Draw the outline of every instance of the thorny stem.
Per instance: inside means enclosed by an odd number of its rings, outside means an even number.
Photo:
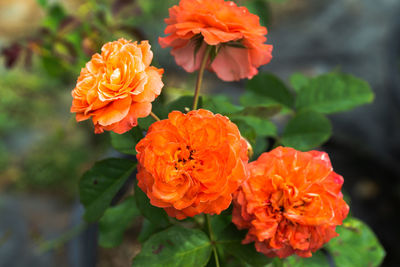
[[[214,255],[216,266],[216,267],[220,267],[220,265],[217,250],[215,244],[215,239],[214,234],[212,230],[210,216],[209,214],[205,214],[206,224],[207,224],[210,240],[211,240],[212,248]]]
[[[160,118],[152,112],[150,114],[156,121],[160,121]]]
[[[208,61],[210,53],[213,47],[209,45],[207,45],[207,47],[205,51],[204,56],[201,63],[197,78],[194,96],[193,101],[193,106],[192,110],[196,110],[198,105],[198,100],[202,83],[204,71]]]

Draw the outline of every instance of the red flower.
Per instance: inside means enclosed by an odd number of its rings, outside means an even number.
[[[108,43],[103,46],[101,54],[95,54],[82,70],[75,88],[72,92],[73,99],[71,112],[76,112],[76,117],[77,121],[81,121],[91,118],[95,127],[95,133],[101,133],[105,130],[122,134],[137,125],[137,118],[145,117],[150,114],[152,106],[151,102],[160,94],[163,84],[161,79],[163,70],[150,66],[153,56],[148,41],[144,41],[139,44],[122,39],[117,41]]]
[[[178,219],[182,219],[202,213],[218,214],[230,205],[233,194],[247,177],[245,165],[247,161],[247,144],[241,136],[236,125],[229,121],[227,117],[217,114],[215,115],[208,110],[193,110],[187,114],[176,111],[171,112],[168,119],[156,122],[152,124],[146,136],[136,145],[138,163],[138,185],[148,196],[152,205],[164,208],[169,215]]]
[[[234,199],[233,222],[241,229],[250,229],[242,243],[255,242],[256,250],[270,257],[277,256],[281,258],[296,254],[303,257],[311,257],[311,253],[316,251],[332,238],[336,236],[335,227],[341,224],[350,209],[343,199],[341,189],[344,179],[333,171],[327,154],[319,151],[301,152],[291,148],[279,147],[270,152],[262,154],[257,161],[253,162],[248,165],[250,177],[241,187],[235,195]]]
[[[164,32],[170,36],[158,39],[163,48],[168,47],[172,47],[171,53],[175,58],[177,64],[183,67],[186,71],[191,72],[199,69],[207,45],[216,46],[217,55],[209,67],[210,70],[215,72],[219,78],[225,81],[232,81],[247,78],[249,79],[258,73],[257,68],[262,65],[267,64],[271,59],[272,46],[265,44],[267,31],[265,27],[260,26],[259,17],[250,13],[246,7],[238,7],[234,2],[221,0],[181,0],[178,6],[173,6],[169,11],[171,17],[165,20],[168,25]]]

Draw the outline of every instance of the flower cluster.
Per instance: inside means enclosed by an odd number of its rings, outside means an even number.
[[[281,258],[296,254],[303,257],[311,257],[311,253],[317,250],[332,238],[336,236],[335,227],[341,224],[348,214],[349,208],[343,199],[341,189],[344,179],[333,171],[327,154],[319,151],[302,152],[289,148],[279,147],[270,152],[262,154],[258,159],[247,166],[251,176],[242,185],[235,195],[233,215],[233,222],[241,229],[250,229],[243,243],[255,242],[256,249],[270,257],[277,256]]]
[[[286,257],[293,254],[308,257],[337,234],[334,229],[343,222],[349,211],[341,192],[343,178],[334,172],[327,154],[319,151],[301,152],[291,148],[278,147],[270,152],[262,154],[256,161],[248,163],[248,143],[241,135],[237,126],[226,117],[203,109],[194,110],[187,113],[172,110],[167,119],[155,121],[148,130],[146,136],[136,144],[138,167],[137,184],[148,197],[152,205],[162,208],[171,216],[180,220],[200,214],[219,214],[234,202],[232,222],[240,229],[249,229],[243,243],[254,242],[257,250],[269,257]],[[270,61],[272,46],[265,44],[267,29],[259,25],[259,18],[243,7],[239,7],[233,2],[221,0],[181,0],[180,4],[171,8],[165,33],[170,35],[159,40],[163,47],[170,46],[177,63],[189,72],[207,67],[225,82],[253,77],[258,71],[258,67]],[[75,112],[77,121],[92,119],[96,133],[101,133],[105,130],[121,134],[138,125],[137,119],[151,114],[152,102],[161,92],[163,70],[150,66],[153,57],[148,40],[138,43],[121,39],[104,45],[101,54],[95,54],[82,70],[76,86],[72,93],[73,99],[71,112]],[[196,87],[195,104],[199,92]]]

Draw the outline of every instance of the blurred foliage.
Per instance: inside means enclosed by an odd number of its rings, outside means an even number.
[[[43,0],[37,0],[45,13],[41,26],[36,32],[24,39],[13,43],[7,47],[3,48],[1,52],[5,58],[5,66],[11,68],[20,60],[24,59],[26,67],[32,66],[32,56],[39,58],[42,67],[49,76],[69,81],[78,75],[80,70],[95,52],[99,52],[102,45],[106,42],[115,40],[122,37],[127,39],[140,41],[146,39],[154,43],[159,35],[164,19],[168,14],[168,7],[179,2],[175,0],[152,1],[140,0],[117,0],[113,1],[103,0],[91,0],[83,2],[75,13],[70,13],[58,2]]]
[[[9,188],[10,186],[19,190],[45,190],[63,196],[72,197],[76,191],[76,184],[79,177],[86,166],[95,160],[98,152],[102,150],[102,137],[92,141],[87,133],[87,128],[79,127],[68,110],[71,101],[69,90],[61,91],[57,88],[66,88],[66,86],[52,79],[43,79],[43,73],[39,71],[29,72],[18,69],[7,72],[0,68],[1,78],[0,83],[0,178],[0,186]]]
[[[135,197],[131,196],[126,199],[121,203],[117,205],[106,210],[103,217],[99,221],[99,245],[105,248],[110,248],[115,247],[121,244],[123,240],[123,235],[126,229],[131,226],[131,223],[134,218],[139,216],[140,212],[136,205]]]

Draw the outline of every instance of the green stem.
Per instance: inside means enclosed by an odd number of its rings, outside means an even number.
[[[212,230],[210,216],[209,214],[205,214],[205,217],[208,229],[210,240],[211,240],[212,248],[214,255],[216,266],[216,267],[220,267],[220,266],[217,249],[215,243],[216,243],[215,240],[214,234]]]
[[[202,83],[204,71],[208,61],[210,53],[213,47],[214,46],[207,45],[207,47],[205,51],[204,56],[201,63],[197,78],[194,96],[193,102],[193,106],[192,110],[196,110],[198,105],[198,100]]]
[[[160,119],[157,115],[152,112],[150,114],[156,121],[160,121]]]

